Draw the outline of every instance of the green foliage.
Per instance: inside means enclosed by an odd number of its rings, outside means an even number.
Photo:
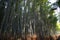
[[[60,0],[59,0],[55,3],[57,3],[60,8]]]

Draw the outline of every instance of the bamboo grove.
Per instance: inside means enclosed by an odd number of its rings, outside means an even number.
[[[57,19],[55,16],[54,14],[53,16],[54,10],[51,10],[51,6],[47,6],[49,5],[48,0],[0,0],[2,1],[0,5],[3,5],[4,7],[3,11],[4,9],[3,13],[4,13],[3,19],[1,23],[0,29],[0,33],[4,35],[9,33],[13,35],[14,36],[24,36],[28,34],[33,35],[35,33],[38,35],[47,36],[51,35],[52,31],[51,33],[51,29],[54,33],[55,31],[55,30]]]

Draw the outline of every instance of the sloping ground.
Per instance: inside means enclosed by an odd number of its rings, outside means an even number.
[[[40,37],[35,34],[31,36],[32,35],[26,35],[24,39],[23,37],[18,37],[18,38],[14,36],[11,36],[10,34],[6,35],[8,36],[0,35],[0,40],[56,40],[60,35],[60,34],[53,35],[48,37],[45,36],[45,37],[40,36]]]

